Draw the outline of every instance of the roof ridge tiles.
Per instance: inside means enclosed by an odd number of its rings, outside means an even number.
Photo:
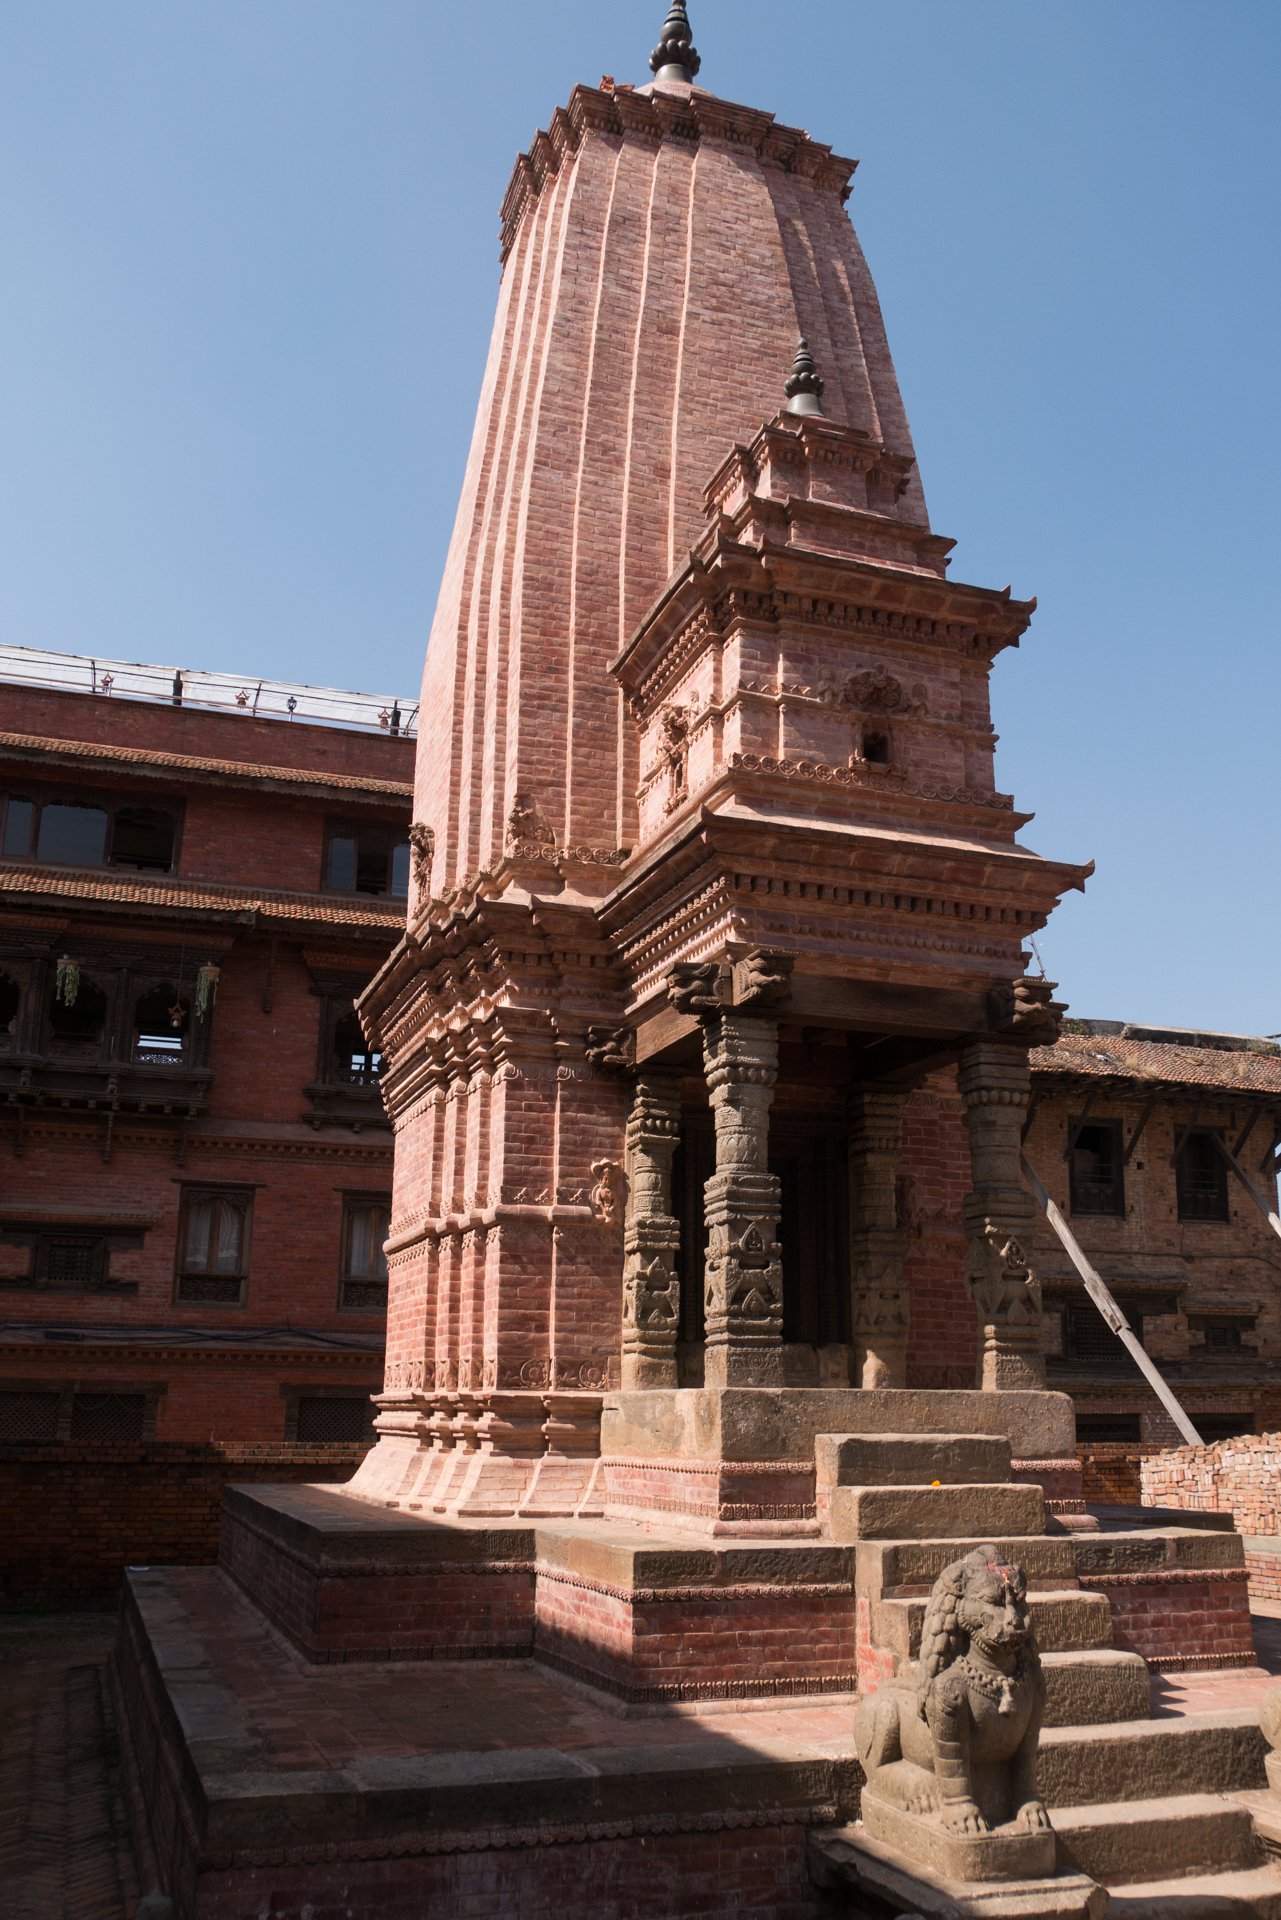
[[[103,742],[82,741],[55,736],[32,735],[0,731],[0,752],[7,747],[23,751],[66,754],[75,758],[98,759],[138,767],[141,772],[154,765],[168,771],[210,772],[253,781],[280,781],[299,786],[317,786],[367,792],[398,798],[412,798],[413,784],[365,776],[176,753],[169,750],[119,746]]]
[[[356,907],[355,898],[340,900],[304,890],[270,890],[214,881],[145,880],[140,877],[117,875],[108,880],[25,863],[0,862],[0,894],[40,894],[190,910],[256,912],[267,918],[317,920],[379,929],[404,927],[404,906],[398,899],[391,909],[371,896],[369,906]]]

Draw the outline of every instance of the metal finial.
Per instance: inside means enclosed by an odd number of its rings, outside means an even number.
[[[651,54],[649,64],[657,80],[677,81],[691,85],[701,66],[700,57],[694,47],[684,0],[673,0],[661,33],[659,44]]]
[[[799,343],[792,370],[784,386],[788,401],[785,412],[792,415],[824,415],[821,399],[824,390],[824,382],[819,376],[806,340],[802,338]]]

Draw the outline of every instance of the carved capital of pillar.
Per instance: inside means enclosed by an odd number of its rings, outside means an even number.
[[[855,1382],[862,1387],[903,1387],[906,1383],[907,1344],[910,1322],[909,1297],[903,1270],[907,1235],[898,1227],[895,1186],[901,1144],[902,1090],[872,1084],[853,1088],[848,1098],[850,1201],[850,1258]]]
[[[978,1037],[962,1048],[958,1078],[970,1143],[973,1189],[964,1202],[963,1216],[967,1245],[964,1279],[967,1295],[977,1304],[981,1341],[976,1384],[987,1391],[1044,1388],[1041,1284],[1027,1253],[1035,1217],[1034,1203],[1022,1183],[1019,1165],[1021,1134],[1030,1099],[1030,1071],[1023,1049]]]
[[[624,1241],[624,1294],[622,1340],[622,1384],[625,1391],[677,1386],[676,1345],[680,1313],[680,1289],[674,1260],[679,1246],[679,1226],[671,1210],[671,1167],[680,1127],[680,1082],[678,1076],[644,1071],[636,1077],[626,1131],[629,1200]]]

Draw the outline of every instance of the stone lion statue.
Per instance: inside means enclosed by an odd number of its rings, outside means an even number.
[[[1036,1763],[1046,1690],[1027,1603],[1024,1571],[1001,1562],[995,1546],[982,1545],[943,1571],[933,1586],[923,1626],[916,1691],[902,1681],[890,1683],[860,1702],[854,1718],[855,1744],[873,1797],[904,1811],[934,1817],[954,1833],[980,1835],[1012,1823],[1018,1832],[1049,1832],[1051,1823],[1037,1788]]]

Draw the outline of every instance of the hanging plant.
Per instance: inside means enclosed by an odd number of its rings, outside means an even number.
[[[207,962],[199,969],[196,978],[196,1007],[199,1016],[203,1018],[214,1002],[220,975],[220,968],[212,962]]]
[[[60,1001],[69,1008],[75,1004],[78,996],[80,973],[79,965],[69,956],[65,954],[58,959],[56,966],[55,991],[55,1003]]]

